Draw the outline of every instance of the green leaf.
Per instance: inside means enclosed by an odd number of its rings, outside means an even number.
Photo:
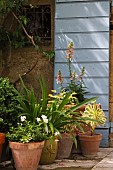
[[[54,133],[54,127],[52,123],[50,122],[49,121],[49,126],[53,136]]]
[[[35,45],[35,48],[37,52],[38,52],[40,48],[39,47],[38,45]]]
[[[72,112],[73,112],[74,115],[74,112],[72,111],[76,111],[76,110],[81,108],[83,106],[96,100],[98,97],[92,97],[94,98],[87,99],[84,101],[74,106],[72,106],[68,111],[67,109],[66,115],[68,112],[68,114]],[[75,114],[76,114],[76,113],[75,112]]]
[[[63,99],[61,103],[58,108],[58,110],[62,110],[63,107],[69,102],[69,98],[71,94],[72,93],[67,93],[65,97]]]

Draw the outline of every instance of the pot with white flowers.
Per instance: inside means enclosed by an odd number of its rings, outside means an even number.
[[[47,139],[47,134],[45,131],[44,126],[45,123],[43,119],[37,122],[32,122],[25,120],[26,118],[25,116],[21,116],[21,123],[18,123],[18,127],[14,128],[14,127],[11,128],[10,133],[8,131],[7,136],[7,137],[9,140],[9,145],[12,151],[12,153],[14,161],[14,166],[16,169],[17,170],[37,170],[40,158],[42,151],[43,146],[44,148],[44,143],[48,138]]]
[[[20,142],[30,144],[31,141],[34,145],[35,144],[34,142],[40,141],[40,142],[47,139],[47,141],[43,142],[41,145],[44,143],[44,149],[46,145],[46,143],[48,143],[49,139],[52,139],[52,145],[54,142],[54,129],[53,131],[50,127],[50,123],[51,125],[50,119],[47,118],[50,117],[44,114],[46,114],[48,109],[47,104],[47,89],[43,79],[40,79],[40,83],[42,92],[42,97],[41,99],[37,99],[33,88],[29,89],[26,87],[23,81],[20,76],[20,78],[22,87],[21,92],[22,93],[17,92],[19,95],[19,100],[20,105],[19,109],[21,110],[21,114],[19,114],[19,118],[20,116],[22,123],[23,121],[23,125],[19,124],[19,129],[14,129],[13,134],[11,130],[11,134],[8,133],[9,139],[11,141],[11,140],[13,137],[13,141],[11,142],[10,141],[10,147],[12,148],[12,143],[14,141],[15,141],[15,136],[17,136],[17,138],[16,140]],[[53,157],[52,160],[48,160],[48,163],[52,163],[55,159],[57,150],[57,142],[55,142],[55,149],[56,149],[55,153],[50,151],[51,152],[45,155],[49,155],[47,156],[51,158],[51,156]],[[28,161],[27,169],[25,166],[25,170],[34,170],[32,169],[28,169],[33,167],[31,161],[31,157],[30,159],[26,158],[22,160],[24,160],[25,163],[25,160],[29,160]],[[25,133],[25,122],[31,123],[29,125],[29,132],[27,128]],[[22,139],[19,140],[21,134],[23,134]],[[40,156],[43,155],[44,151],[41,151]],[[51,149],[52,148],[50,144],[49,149]],[[15,164],[16,160],[14,163],[17,168],[16,162]],[[32,132],[32,125],[33,127],[33,134]],[[27,139],[29,136],[29,141],[27,141]],[[38,158],[37,157],[36,155],[34,159]],[[39,138],[43,137],[43,140]],[[22,170],[23,170],[21,167],[19,168]],[[36,136],[36,139],[33,138]],[[37,165],[34,167],[37,168]],[[46,162],[47,164],[47,160],[46,158]],[[40,127],[37,126],[40,125]],[[21,131],[22,129],[23,133]],[[30,127],[31,125],[31,129]],[[39,130],[39,134],[38,132]],[[41,134],[40,132],[41,130]],[[15,133],[16,131],[16,135]],[[20,159],[20,156],[19,157]],[[41,160],[42,162],[42,159]],[[38,161],[39,163],[39,160]]]
[[[86,110],[82,113],[82,117],[89,118],[91,119],[87,119],[86,122],[87,125],[90,125],[91,129],[91,134],[81,133],[80,132],[78,137],[79,139],[82,152],[83,155],[87,157],[93,157],[97,156],[97,154],[99,150],[100,143],[102,139],[102,134],[99,134],[95,133],[95,128],[105,124],[106,120],[106,117],[103,110],[101,109],[100,105],[97,105],[95,101],[93,104],[88,104],[85,109]]]

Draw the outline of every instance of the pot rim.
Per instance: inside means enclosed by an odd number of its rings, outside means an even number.
[[[92,135],[83,134],[79,134],[78,136],[79,140],[81,140],[86,141],[84,140],[89,141],[91,141],[89,140],[93,141],[97,140],[95,141],[100,141],[102,138],[102,134],[101,133],[97,133]]]
[[[16,149],[26,148],[27,149],[32,148],[30,149],[35,148],[43,148],[44,146],[45,141],[37,142],[33,142],[25,143],[17,142],[9,141],[9,145],[12,150],[13,148]]]

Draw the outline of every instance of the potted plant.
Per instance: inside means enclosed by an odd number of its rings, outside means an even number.
[[[97,155],[99,148],[100,142],[102,138],[102,134],[96,134],[95,132],[95,128],[105,124],[106,120],[106,116],[105,116],[104,112],[99,105],[95,104],[97,103],[95,102],[92,104],[88,104],[86,107],[84,112],[82,112],[82,117],[89,118],[91,118],[84,121],[87,123],[85,124],[90,125],[91,129],[91,134],[81,133],[80,132],[78,137],[80,142],[81,149],[84,156],[89,157],[93,157]]]
[[[12,153],[14,160],[14,165],[16,169],[17,170],[23,170],[27,169],[32,170],[36,170],[38,167],[39,162],[42,150],[42,149],[44,146],[44,141],[48,139],[47,134],[48,133],[45,127],[47,123],[47,119],[44,119],[42,115],[42,119],[38,118],[33,122],[27,121],[25,116],[21,116],[21,120],[17,127],[12,127],[8,133],[6,135],[9,141],[9,145],[12,151]]]
[[[34,91],[33,89],[29,90],[27,88],[24,83],[22,79],[21,78],[22,88],[22,96],[20,96],[19,100],[21,112],[21,116],[26,116],[26,120],[33,122],[35,121],[37,117],[40,118],[41,118],[42,115],[45,115],[45,119],[48,119],[48,124],[46,124],[46,127],[45,127],[48,132],[48,138],[51,139],[51,137],[53,142],[56,138],[55,135],[56,133],[59,134],[66,132],[69,132],[68,126],[66,129],[65,126],[74,124],[75,125],[82,130],[81,126],[80,125],[84,118],[81,117],[78,112],[75,112],[76,109],[78,109],[85,104],[86,104],[95,99],[96,98],[89,99],[84,102],[72,107],[73,108],[65,108],[65,105],[68,104],[72,95],[71,93],[55,94],[55,92],[56,91],[52,91],[54,94],[50,94],[48,98],[47,91],[47,89],[45,81],[42,79],[40,79],[40,83],[42,91],[42,96],[41,100],[37,100],[37,99],[35,96]],[[56,146],[56,150],[52,151],[51,152],[52,144],[50,139],[50,146],[46,140],[42,153],[40,164],[49,164],[53,162],[55,160],[57,151],[57,142],[55,140]],[[51,160],[46,157],[46,161],[44,163],[43,158],[46,156],[44,155],[48,155],[48,158],[52,158]],[[73,118],[72,114],[76,115],[76,119],[74,118]],[[75,139],[75,138],[72,134],[74,141]],[[51,151],[47,153],[46,151]],[[47,146],[46,148],[46,144],[47,142]]]
[[[0,80],[0,116],[3,120],[3,123],[0,124],[0,132],[5,133],[5,134],[9,131],[12,126],[16,127],[17,125],[18,117],[19,112],[20,114],[20,109],[18,108],[19,104],[18,99],[19,97],[17,93],[15,88],[8,78],[6,76],[5,78],[1,77]],[[6,151],[8,151],[7,147],[8,149],[8,141],[6,137],[5,142],[3,145],[3,150],[1,158],[1,161],[9,160],[11,157],[11,153]]]
[[[50,145],[54,146],[55,143],[55,145],[56,153],[57,151],[57,142],[55,141],[55,137],[54,133],[52,133],[50,128],[49,127],[49,121],[46,115],[45,115],[47,108],[47,88],[42,77],[40,80],[40,84],[42,89],[42,95],[41,99],[38,99],[36,96],[33,88],[29,89],[25,86],[24,82],[20,76],[20,78],[22,87],[20,92],[17,91],[18,96],[19,96],[18,100],[19,104],[18,109],[19,107],[20,111],[19,117],[23,117],[27,120],[26,121],[33,123],[32,124],[36,123],[35,124],[39,122],[43,119],[45,123],[44,122],[44,127],[43,127],[47,133],[46,132],[47,138],[48,140],[44,143],[48,143],[48,141],[52,141],[50,143]],[[56,157],[56,156],[57,155],[53,156]],[[11,147],[11,144],[10,145]]]
[[[0,133],[0,157],[1,159],[2,152],[3,144],[5,141],[5,134],[4,133]],[[1,117],[0,120],[0,124],[3,123],[3,119]]]
[[[82,102],[86,100],[85,94],[86,95],[88,93],[87,88],[84,83],[83,78],[85,74],[85,68],[84,66],[78,70],[81,70],[79,71],[75,69],[74,71],[72,68],[72,62],[75,61],[78,67],[78,64],[74,57],[74,46],[73,42],[70,42],[67,48],[66,53],[67,66],[69,75],[68,78],[69,76],[68,81],[63,75],[61,70],[58,70],[57,76],[56,78],[57,84],[61,85],[59,86],[60,92],[71,92],[73,97],[70,101],[65,107],[73,107],[73,105],[77,105],[77,104]],[[83,129],[86,133],[91,133],[91,127],[86,125],[85,123],[81,124],[81,125]],[[74,143],[73,145],[72,152],[74,153],[78,152],[82,152],[78,149],[79,147],[79,142],[76,143],[78,143],[78,147],[77,150]],[[77,110],[76,111],[80,113],[85,111],[85,106],[86,108],[87,104],[85,104]],[[76,127],[76,132],[77,134],[80,133],[81,130],[77,128]],[[77,140],[78,140],[78,135],[77,138],[76,136]]]
[[[69,92],[73,93],[73,98],[71,103],[78,104],[76,103],[82,102],[86,99],[85,96],[85,94],[89,93],[86,90],[86,88],[83,81],[83,77],[85,73],[85,67],[82,67],[80,72],[76,71],[77,70],[72,70],[72,64],[74,56],[74,46],[73,42],[70,42],[66,50],[66,57],[65,57],[67,60],[67,64],[69,75],[69,77],[68,82],[66,82],[63,75],[62,76],[62,71],[60,70],[58,71],[56,79],[58,85],[59,83],[60,85],[60,87],[59,88],[61,92]],[[81,107],[84,108],[84,106]],[[77,62],[76,64],[78,65]]]
[[[26,119],[29,121],[34,122],[38,116],[39,120],[42,116],[43,115],[45,115],[44,118],[49,120],[48,124],[46,124],[46,127],[45,127],[48,132],[48,139],[45,143],[44,147],[42,151],[40,162],[40,164],[50,164],[54,162],[56,157],[58,146],[58,142],[56,133],[60,134],[60,133],[64,128],[64,124],[65,126],[68,122],[69,124],[69,116],[68,116],[63,112],[65,104],[68,103],[70,94],[68,94],[64,97],[63,95],[62,101],[61,99],[59,103],[57,100],[53,100],[53,98],[48,98],[47,92],[47,88],[44,79],[41,78],[40,81],[41,88],[42,92],[42,96],[41,100],[37,100],[36,95],[35,97],[34,91],[33,89],[29,90],[28,89],[25,85],[22,79],[21,78],[22,90],[21,95],[19,99],[20,107],[22,114],[21,112],[21,116],[26,116]],[[48,157],[46,156],[47,154],[48,156]]]
[[[53,92],[54,94],[50,94],[51,99],[48,101],[49,103],[47,111],[45,114],[49,116],[47,117],[50,118],[51,122],[50,126],[54,131],[57,130],[57,135],[59,132],[60,136],[58,144],[58,150],[56,158],[59,159],[68,158],[70,155],[72,147],[73,141],[75,142],[75,146],[76,144],[75,127],[83,131],[81,124],[85,122],[84,121],[85,118],[81,117],[80,113],[77,110],[83,106],[84,105],[96,99],[94,98],[85,100],[85,101],[80,103],[76,105],[72,105],[71,107],[66,107],[70,101],[71,99],[72,101],[73,96],[70,92],[66,93],[67,92],[62,92],[58,94],[55,94],[55,89]]]
[[[74,120],[70,114],[66,112],[65,106],[68,102],[71,95],[70,93],[69,95],[69,93],[64,96],[64,94],[62,97],[62,94],[55,95],[55,90],[54,91],[53,90],[54,94],[54,95],[50,94],[49,95],[50,98],[48,100],[48,107],[46,113],[45,113],[48,117],[50,121],[50,126],[49,126],[53,132],[54,132],[57,139],[58,140],[58,148],[56,153],[55,158],[57,159],[59,158],[58,154],[59,156],[59,149],[62,150],[59,147],[60,146],[59,143],[61,143],[61,141],[64,141],[64,137],[69,136],[66,138],[68,141],[68,148],[67,148],[65,153],[65,157],[69,157],[69,155],[70,155],[73,142],[73,139],[71,135],[70,135],[72,130],[72,128],[69,134],[69,129],[68,130],[69,125],[73,123],[74,121]],[[61,155],[60,153],[60,157],[61,159]],[[41,163],[42,165],[42,160]],[[68,133],[66,133],[67,131]],[[63,155],[64,157],[64,154]]]
[[[58,85],[59,83],[60,87],[59,85],[60,92],[70,92],[72,93],[72,97],[69,103],[64,107],[72,107],[72,106],[82,102],[86,100],[86,99],[85,95],[89,92],[85,89],[87,89],[84,84],[83,78],[85,74],[85,68],[84,66],[78,70],[81,70],[79,71],[75,69],[74,71],[72,68],[72,63],[73,61],[76,62],[77,67],[78,65],[77,61],[75,61],[74,56],[74,43],[72,42],[71,41],[68,45],[68,46],[65,53],[66,53],[66,57],[65,57],[67,61],[67,65],[69,76],[68,80],[64,77],[61,70],[58,71],[56,79]],[[85,104],[77,110],[76,111],[80,112],[85,110],[86,105]],[[90,131],[90,128],[85,126],[84,124],[83,127],[84,131]]]
[[[4,123],[0,124],[0,131],[4,133],[7,133],[9,131],[10,127],[15,126],[17,126],[18,117],[18,113],[20,113],[18,98],[19,98],[18,93],[17,93],[15,88],[12,83],[11,83],[7,77],[6,78],[2,78],[1,76],[0,81],[0,116],[3,120],[3,122]]]

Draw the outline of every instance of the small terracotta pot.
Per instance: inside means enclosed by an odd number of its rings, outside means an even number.
[[[58,146],[58,150],[57,154],[56,159],[60,159],[69,158],[69,157],[71,153],[73,143],[73,139],[71,135],[67,133],[63,133],[65,134],[62,134],[62,139],[59,139]]]
[[[80,144],[79,135],[82,134],[80,135],[84,134],[87,135],[91,135],[91,131],[87,131],[83,133],[79,132],[79,134],[77,131],[76,137],[77,145],[77,149],[74,143],[73,144],[72,150],[71,153],[74,154],[74,153],[81,154],[82,153]]]
[[[16,170],[37,170],[40,158],[42,151],[43,146],[44,148],[44,141],[40,142],[28,143],[10,142],[9,141],[9,145],[12,151],[12,154],[14,159],[14,163]]]
[[[82,152],[83,155],[87,157],[91,157],[89,158],[97,156],[97,154],[99,150],[99,148],[100,142],[102,138],[102,134],[87,135],[85,134],[79,134],[78,138],[79,138],[81,148]]]
[[[5,141],[5,134],[4,133],[0,133],[0,157],[1,159],[2,152],[3,144]]]

